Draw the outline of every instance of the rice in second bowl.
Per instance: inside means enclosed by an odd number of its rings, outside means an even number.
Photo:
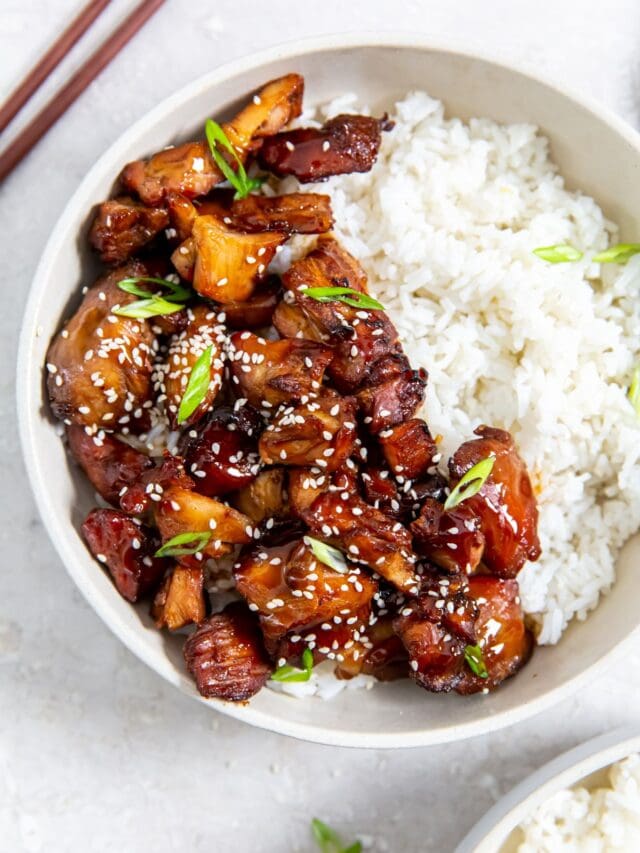
[[[567,189],[550,157],[548,140],[531,125],[500,125],[488,119],[446,119],[443,104],[418,91],[398,102],[391,112],[396,128],[384,136],[378,161],[370,173],[342,176],[309,188],[331,194],[338,237],[361,262],[369,275],[371,291],[382,301],[398,329],[409,360],[430,372],[424,415],[434,435],[441,434],[443,460],[483,422],[511,431],[534,477],[539,495],[542,556],[536,564],[527,564],[518,577],[524,609],[538,622],[540,643],[556,643],[572,617],[584,618],[613,581],[615,561],[622,544],[640,527],[640,427],[626,393],[638,355],[635,300],[640,280],[640,255],[623,267],[595,265],[589,258],[616,240],[616,231],[593,199]],[[533,255],[534,248],[567,242],[585,251],[582,261],[552,265]],[[319,121],[336,113],[362,111],[354,96],[346,96],[317,111]],[[294,180],[278,183],[279,191],[293,188]]]

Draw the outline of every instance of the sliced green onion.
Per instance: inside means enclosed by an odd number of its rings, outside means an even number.
[[[211,377],[211,367],[213,355],[213,348],[211,344],[199,357],[194,364],[183,396],[178,410],[177,423],[181,424],[189,418],[205,398],[209,389]]]
[[[239,158],[236,151],[221,126],[211,119],[207,119],[205,126],[205,132],[212,156],[217,166],[227,180],[237,190],[233,198],[238,199],[246,198],[252,190],[257,189],[263,184],[267,177],[249,178],[242,162]],[[219,151],[218,146],[221,146],[232,155],[237,165],[237,170],[233,169]]]
[[[465,661],[474,674],[486,680],[489,676],[484,659],[482,649],[477,645],[467,645],[465,648],[464,655]]]
[[[206,547],[212,536],[212,532],[207,531],[203,532],[187,532],[174,536],[161,546],[155,553],[155,557],[182,556],[191,555],[200,552]]]
[[[138,282],[143,282],[154,283],[170,290],[170,293],[164,296],[167,301],[176,302],[184,301],[190,298],[191,292],[186,288],[181,285],[163,278],[143,276],[126,278],[118,282],[118,287],[124,291],[147,299],[153,295],[150,291],[138,286]]]
[[[320,562],[341,573],[348,573],[348,566],[344,556],[341,551],[319,540],[306,535],[303,539],[304,543],[309,547],[313,554]]]
[[[379,302],[367,294],[360,292],[348,287],[313,287],[299,291],[305,296],[320,302],[340,301],[353,307],[376,310],[384,310],[384,306]]]
[[[182,305],[157,296],[153,296],[149,298],[138,300],[113,310],[112,313],[120,316],[138,319],[147,319],[156,316],[168,315],[182,310],[184,306]]]
[[[583,253],[569,244],[558,244],[553,246],[540,247],[533,250],[533,253],[542,259],[552,263],[558,263],[578,261],[583,257]]]
[[[490,456],[477,463],[464,474],[447,498],[444,505],[444,510],[449,510],[455,507],[465,500],[473,496],[479,492],[489,476],[495,464],[495,457]]]
[[[640,252],[640,243],[620,243],[609,248],[597,254],[593,257],[593,261],[601,263],[611,263],[624,264],[632,257]]]
[[[313,665],[313,653],[311,649],[307,647],[302,655],[302,664],[304,668],[301,670],[295,667],[288,665],[284,665],[278,668],[271,676],[271,680],[285,683],[296,682],[304,682],[309,681],[312,673]]]
[[[342,840],[334,830],[315,817],[311,822],[311,829],[314,840],[322,853],[361,853],[362,849],[361,841],[357,841],[347,847],[343,846]]]
[[[640,366],[637,366],[634,370],[632,381],[628,393],[628,398],[633,406],[637,416],[640,418]]]

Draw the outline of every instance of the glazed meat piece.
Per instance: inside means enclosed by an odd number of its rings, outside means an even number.
[[[380,681],[390,681],[409,676],[409,662],[407,650],[398,635],[393,628],[393,618],[389,615],[377,617],[374,622],[367,627],[366,634],[367,646],[362,659],[361,672],[368,675],[372,675]]]
[[[361,672],[369,644],[367,634],[371,611],[368,605],[355,613],[347,611],[328,620],[311,626],[300,632],[296,631],[286,635],[277,645],[272,656],[280,666],[286,663],[300,667],[302,662],[302,655],[307,648],[313,652],[314,666],[326,660],[336,661],[335,674],[337,678],[350,679]]]
[[[281,406],[260,438],[259,447],[260,457],[265,464],[279,464],[295,466],[316,466],[328,472],[338,469],[353,452],[356,435],[356,406],[353,398],[346,398],[327,392],[321,396],[312,398],[303,404]]]
[[[397,484],[389,470],[381,465],[369,464],[360,474],[362,482],[363,491],[366,501],[377,509],[381,509],[387,514],[397,518],[402,516],[401,494]]]
[[[158,234],[169,226],[169,215],[164,207],[148,207],[127,196],[121,196],[100,204],[89,233],[89,242],[98,253],[102,261],[107,264],[123,263],[154,239]]]
[[[127,513],[134,515],[145,515],[155,503],[160,501],[164,490],[174,485],[190,491],[195,488],[193,480],[185,473],[182,459],[165,451],[165,455],[159,465],[145,470],[133,484],[123,486],[119,493],[120,508]]]
[[[255,141],[269,137],[275,134],[300,115],[302,111],[302,102],[304,91],[304,79],[300,74],[290,73],[267,83],[253,96],[247,105],[229,122],[223,125],[228,138],[239,153],[250,148]]]
[[[369,567],[405,593],[416,594],[418,581],[415,572],[415,558],[411,549],[411,538],[407,530],[400,524],[367,504],[356,495],[345,492],[325,492],[315,499],[303,517],[314,535],[328,537],[351,556]]]
[[[379,360],[370,369],[363,388],[356,395],[366,424],[372,433],[376,434],[383,430],[388,429],[411,418],[424,399],[427,379],[427,374],[423,369],[413,370],[405,356],[401,354],[393,354]]]
[[[249,519],[228,505],[192,491],[173,485],[163,491],[160,501],[154,503],[154,518],[164,544],[175,536],[188,533],[199,534],[209,534],[209,538],[198,551],[202,556],[215,558],[230,553],[233,545],[245,544],[251,541],[253,530]],[[176,560],[183,565],[190,566],[198,565],[199,560],[197,555],[175,555]]]
[[[70,451],[84,471],[87,477],[98,493],[109,503],[117,507],[121,492],[139,479],[143,472],[153,467],[153,460],[129,445],[111,435],[103,433],[100,437],[88,434],[85,427],[72,425],[67,427],[66,432]]]
[[[414,545],[417,552],[448,572],[470,574],[476,570],[482,558],[485,545],[485,539],[481,529],[480,521],[471,508],[464,502],[445,512],[442,504],[429,497],[423,504],[419,517],[411,525],[411,531],[414,537]]]
[[[232,228],[245,232],[265,232],[274,231],[289,234],[319,234],[329,231],[333,226],[333,220],[330,196],[313,193],[292,193],[287,195],[275,196],[250,195],[242,199],[233,201],[224,217],[224,222]]]
[[[319,469],[297,468],[289,469],[289,499],[292,512],[303,520],[307,517],[307,512],[317,497],[326,492],[341,494],[358,494],[358,484],[355,472],[355,465],[352,460],[347,460],[345,467],[332,473],[319,473]]]
[[[193,274],[193,288],[203,296],[221,303],[246,301],[252,296],[258,282],[265,278],[267,268],[278,248],[286,240],[286,234],[276,231],[257,233],[241,233],[230,228],[214,216],[197,216],[193,225],[192,236],[187,242],[188,250],[193,245],[195,249],[195,264]],[[180,255],[182,247],[175,251]]]
[[[378,436],[386,462],[394,473],[401,476],[404,480],[417,480],[425,476],[432,465],[437,454],[437,447],[426,424],[423,420],[414,418],[380,432]]]
[[[192,284],[194,276],[197,253],[195,241],[191,236],[180,244],[171,255],[171,261],[179,277]]]
[[[262,418],[249,404],[233,409],[227,407],[219,408],[210,413],[206,419],[184,437],[184,454],[187,471],[196,479],[198,491],[207,496],[223,495],[248,485],[257,475],[260,463],[257,447],[257,441],[263,426]]]
[[[231,498],[233,505],[253,522],[259,524],[266,520],[279,518],[288,514],[288,499],[286,491],[286,472],[284,468],[271,468],[260,471],[250,483],[237,491]]]
[[[235,602],[227,606],[222,612],[213,615],[199,625],[196,630],[187,640],[184,647],[184,656],[187,668],[193,677],[201,695],[208,698],[217,698],[229,701],[244,701],[252,697],[265,685],[273,669],[264,648],[257,621],[243,603]]]
[[[483,560],[489,571],[501,577],[515,577],[527,560],[536,561],[541,553],[537,531],[538,513],[536,500],[525,464],[517,452],[512,436],[508,432],[481,425],[474,433],[480,437],[465,443],[459,448],[449,462],[452,487],[476,463],[492,455],[496,459],[492,472],[478,493],[464,502],[479,517],[486,542]]]
[[[458,693],[467,694],[497,687],[502,681],[516,673],[529,660],[533,647],[533,637],[525,627],[517,581],[477,575],[469,579],[469,596],[479,609],[475,627],[477,644],[481,649],[488,676],[486,679],[478,676],[467,665],[464,669],[462,680],[456,688]]]
[[[293,175],[302,183],[306,183],[323,180],[333,175],[370,171],[376,159],[381,140],[381,131],[390,130],[394,125],[385,116],[379,119],[358,115],[343,114],[330,119],[320,128],[300,128],[280,133],[266,140],[258,153],[259,164],[265,169],[281,177]]]
[[[166,148],[147,160],[140,160],[128,164],[122,172],[121,181],[126,189],[137,194],[146,205],[158,205],[168,192],[176,192],[190,198],[206,195],[214,186],[225,179],[215,164],[206,142],[190,142],[179,146]],[[303,78],[296,74],[290,74],[266,84],[234,119],[222,125],[223,130],[234,147],[240,160],[244,162],[258,140],[279,130],[300,114],[304,83]]]
[[[224,178],[213,161],[207,141],[196,141],[168,147],[157,153],[148,160],[140,160],[129,163],[124,169],[121,175],[121,183],[127,191],[137,194],[145,205],[160,205],[168,192],[176,192],[192,198],[205,194]]]
[[[433,692],[447,692],[458,687],[464,679],[464,657],[466,645],[474,645],[476,641],[475,625],[478,614],[477,605],[468,596],[468,585],[465,576],[452,576],[444,579],[433,576],[424,578],[419,597],[404,606],[394,621],[394,628],[408,651],[410,659],[410,676],[421,686]]]
[[[249,403],[259,409],[269,409],[282,403],[299,400],[319,388],[326,369],[332,357],[330,348],[321,344],[304,340],[289,340],[267,341],[248,332],[235,332],[229,338],[229,357],[233,383],[237,386],[236,390],[248,399]]]
[[[138,298],[119,289],[117,283],[127,277],[145,275],[145,268],[137,262],[132,262],[103,276],[90,288],[76,312],[54,339],[47,354],[47,385],[51,406],[55,416],[64,421],[90,427],[96,432],[100,427],[125,433],[143,431],[149,423],[147,408],[151,406],[151,377],[157,342],[148,321],[117,316],[111,310],[134,301]]]
[[[218,321],[218,314],[206,305],[200,305],[187,309],[188,323],[184,331],[172,337],[165,360],[156,367],[155,379],[156,387],[159,391],[158,402],[163,402],[172,428],[182,425],[191,425],[197,423],[210,409],[222,385],[224,352],[223,347],[226,342],[225,328]],[[211,347],[211,357],[208,389],[202,400],[189,417],[179,422],[179,410],[194,366],[203,353]]]
[[[283,276],[283,284],[307,318],[324,338],[333,342],[349,340],[353,337],[353,322],[358,318],[358,309],[339,301],[321,302],[304,295],[304,291],[309,288],[328,287],[348,287],[358,292],[367,293],[367,276],[359,263],[333,236],[327,235],[319,238],[314,249],[305,256],[294,262]],[[383,313],[366,311],[362,313],[367,316],[371,313]]]
[[[304,295],[305,289],[321,287],[347,287],[359,292],[367,293],[367,276],[358,262],[331,236],[320,237],[314,250],[293,264],[283,277],[283,285],[292,294],[313,332],[313,337],[328,341],[333,345],[334,357],[328,373],[338,390],[343,393],[350,393],[368,380],[368,374],[378,360],[392,354],[401,354],[397,331],[384,311],[358,308],[339,301],[323,302]],[[295,325],[300,323],[294,312],[285,312],[285,316],[279,318],[279,330],[290,335]]]
[[[225,302],[224,307],[224,313],[226,320],[226,324],[230,329],[239,330],[253,330],[265,328],[270,325],[275,310],[280,301],[281,293],[280,281],[277,277],[271,276],[258,286],[249,299],[242,302],[237,301]]]
[[[233,568],[237,588],[247,601],[251,609],[260,614],[260,622],[268,648],[275,648],[274,643],[295,629],[298,634],[315,624],[331,620],[343,612],[352,614],[369,604],[376,590],[376,584],[364,571],[354,565],[347,563],[347,572],[338,571],[319,561],[302,539],[281,546],[257,548],[243,555]]]
[[[175,566],[171,573],[165,580],[155,596],[151,610],[151,614],[157,628],[167,628],[171,630],[177,630],[187,625],[201,622],[206,617],[206,611],[203,587],[204,581],[204,572],[201,566],[188,568],[181,566]]]
[[[167,560],[153,557],[160,544],[153,531],[125,513],[120,511],[105,509],[94,509],[89,513],[82,526],[82,531],[89,548],[98,561],[106,565],[120,594],[130,602],[135,602],[152,592],[161,580],[167,567]]]
[[[286,294],[284,299],[279,302],[273,314],[272,323],[281,336],[285,338],[301,338],[321,342],[327,341],[327,337],[314,322],[314,321],[305,315],[300,306],[290,301],[291,294]]]

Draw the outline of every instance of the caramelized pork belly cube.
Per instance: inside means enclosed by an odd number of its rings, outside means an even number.
[[[223,181],[224,177],[215,164],[207,143],[202,140],[164,149],[147,160],[139,160],[128,164],[122,172],[121,181],[126,189],[137,194],[146,205],[158,205],[169,192],[179,193],[190,199],[207,194],[215,185]],[[256,144],[256,140],[277,132],[292,119],[300,114],[303,90],[303,79],[298,75],[290,74],[266,84],[244,109],[222,127],[240,160],[244,162]]]
[[[426,424],[423,420],[414,418],[382,431],[378,436],[387,463],[395,475],[401,475],[404,480],[417,480],[426,475],[433,462],[437,452],[437,447]]]
[[[197,483],[198,491],[207,496],[223,495],[248,485],[257,475],[260,463],[257,447],[258,438],[263,427],[262,418],[249,404],[233,408],[225,407],[215,409],[194,429],[185,434],[182,447],[187,470]]]
[[[194,276],[197,253],[196,244],[193,237],[188,237],[177,247],[171,255],[171,261],[178,275],[187,282],[192,283]]]
[[[263,232],[276,231],[288,234],[316,234],[328,232],[333,226],[333,220],[330,196],[313,193],[293,193],[280,196],[267,196],[251,194],[244,198],[233,201],[225,215],[224,222],[234,229],[245,232]]]
[[[312,395],[307,402],[294,405],[284,405],[279,408],[260,439],[259,446],[260,457],[265,464],[279,464],[295,466],[314,466],[328,472],[337,470],[353,452],[356,435],[356,406],[353,398],[344,398],[328,391],[319,396]]]
[[[47,356],[47,386],[52,410],[56,417],[69,423],[124,432],[142,432],[149,424],[148,408],[151,404],[153,357],[158,345],[148,321],[119,316],[112,313],[112,309],[134,301],[138,298],[119,289],[117,283],[125,278],[146,274],[144,265],[132,261],[100,278],[88,291],[78,309],[51,343]]]
[[[184,656],[187,668],[194,679],[201,695],[207,698],[217,698],[229,701],[245,701],[257,693],[267,681],[273,669],[265,650],[257,621],[242,602],[231,603],[221,612],[213,615],[199,624],[196,630],[187,640],[184,647]]]
[[[164,490],[174,485],[190,491],[195,488],[194,481],[185,473],[183,459],[166,451],[159,465],[144,470],[136,481],[127,486],[123,486],[119,493],[120,508],[127,513],[134,515],[145,515],[155,503],[160,501]]]
[[[87,428],[76,425],[67,426],[66,432],[70,451],[82,468],[96,491],[109,503],[117,507],[121,491],[137,481],[144,471],[154,467],[153,460],[143,453],[111,435],[102,432],[101,436],[89,434]]]
[[[346,572],[336,570],[319,561],[302,539],[279,546],[256,548],[242,556],[234,568],[236,587],[249,604],[250,608],[260,614],[260,622],[268,647],[293,630],[300,632],[314,624],[332,620],[343,611],[353,613],[368,605],[376,590],[376,584],[365,571],[348,563]]]
[[[250,519],[224,503],[178,486],[170,486],[161,494],[161,500],[154,504],[154,519],[164,544],[177,535],[191,533],[196,534],[209,534],[210,538],[195,555],[176,555],[176,561],[188,567],[197,566],[204,557],[216,558],[231,553],[233,545],[245,544],[251,541],[253,530]]]
[[[171,338],[166,358],[156,366],[155,378],[156,386],[160,392],[157,402],[164,402],[166,412],[172,427],[195,424],[208,412],[222,387],[224,351],[223,347],[226,341],[225,328],[218,322],[216,312],[206,305],[199,305],[192,309],[188,309],[188,324],[184,330]],[[211,357],[208,386],[205,394],[195,410],[183,421],[178,420],[180,406],[194,367],[198,359],[211,347]]]
[[[236,386],[236,390],[249,400],[250,404],[259,409],[269,409],[282,403],[298,401],[320,387],[326,368],[332,357],[330,348],[315,342],[303,340],[286,340],[268,341],[249,332],[236,332],[229,337],[229,358],[233,382]]]
[[[127,196],[121,196],[100,204],[89,233],[89,242],[98,253],[102,261],[107,264],[115,264],[122,263],[138,252],[170,224],[167,210],[162,207],[151,208]]]
[[[392,354],[381,359],[371,366],[362,388],[357,393],[360,410],[369,429],[374,434],[399,424],[412,417],[424,400],[427,376],[424,370],[413,370],[405,356],[401,354]]]
[[[314,535],[328,537],[347,554],[364,563],[401,590],[409,594],[416,594],[418,582],[415,571],[415,558],[411,549],[411,538],[407,530],[398,522],[367,504],[356,495],[345,492],[326,492],[317,497],[306,512],[304,518]]]
[[[165,580],[155,596],[151,610],[151,615],[158,629],[165,628],[172,630],[177,630],[187,625],[200,622],[206,617],[206,610],[203,586],[204,582],[204,572],[202,567],[187,568],[182,566],[176,566]]]
[[[526,627],[520,602],[518,584],[516,580],[477,575],[469,579],[468,595],[478,608],[475,630],[477,644],[481,649],[488,675],[486,679],[477,675],[466,665],[462,681],[456,687],[458,693],[468,694],[497,687],[502,681],[516,673],[530,658],[533,648],[533,637]]]
[[[265,278],[267,268],[278,248],[285,240],[287,235],[282,232],[242,233],[232,230],[219,219],[211,215],[197,216],[193,224],[192,237],[188,239],[186,247],[195,246],[195,265],[193,273],[193,285],[195,290],[203,296],[221,303],[247,301],[259,282]],[[174,254],[180,254],[182,246]]]
[[[475,623],[478,615],[477,605],[468,595],[468,585],[466,577],[460,575],[441,579],[434,575],[424,578],[419,597],[402,606],[399,614],[394,621],[394,628],[408,651],[410,659],[409,674],[419,685],[433,692],[448,692],[458,687],[464,679],[465,648],[476,643]]]
[[[242,302],[238,301],[226,302],[224,306],[224,313],[227,327],[235,330],[260,329],[270,326],[274,312],[280,301],[281,291],[279,278],[271,275],[265,282],[259,285],[250,298]]]
[[[252,523],[259,524],[266,520],[279,518],[288,514],[288,499],[286,491],[287,474],[284,468],[275,467],[260,471],[254,479],[247,485],[240,489],[231,496],[231,500],[235,508],[251,519]]]
[[[167,566],[167,560],[153,557],[160,543],[152,530],[121,511],[106,509],[94,509],[89,513],[82,526],[82,532],[90,550],[96,559],[107,567],[120,594],[130,602],[135,602],[152,592],[161,580]]]
[[[501,577],[515,577],[527,560],[536,561],[541,553],[537,532],[538,514],[536,500],[525,464],[517,452],[512,436],[508,432],[481,425],[475,432],[480,438],[464,442],[449,461],[452,488],[473,465],[490,456],[496,457],[492,472],[478,493],[464,502],[480,520],[482,531],[486,540],[483,561],[490,572]]]
[[[258,154],[258,161],[263,168],[281,177],[293,175],[302,183],[320,181],[334,175],[370,171],[376,159],[381,140],[381,131],[390,129],[394,126],[385,115],[380,119],[359,115],[341,114],[330,119],[320,128],[299,128],[279,133],[265,141]]]
[[[479,519],[465,502],[445,512],[441,503],[428,497],[424,502],[418,518],[410,526],[414,539],[414,546],[417,552],[448,572],[471,574],[477,569],[484,551],[485,539],[481,529]]]

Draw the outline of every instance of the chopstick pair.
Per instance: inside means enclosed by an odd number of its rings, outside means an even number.
[[[17,136],[0,156],[0,182],[6,177],[68,108],[111,61],[166,0],[142,0],[115,30],[97,48],[67,82]],[[19,86],[14,90],[0,110],[0,134],[7,126],[112,0],[91,0],[47,51]]]

